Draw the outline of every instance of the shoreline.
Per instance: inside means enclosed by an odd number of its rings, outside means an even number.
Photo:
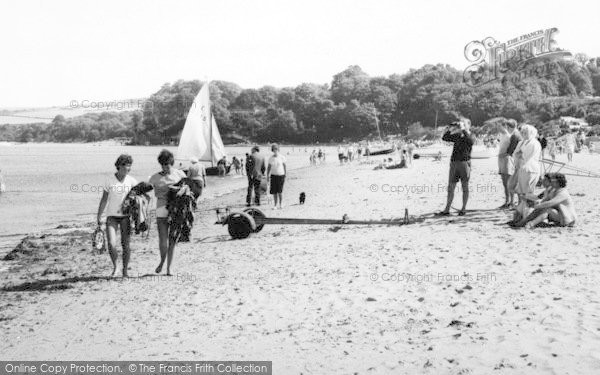
[[[30,239],[44,236],[63,235],[64,229],[75,231],[90,229],[90,245],[91,243],[91,235],[96,226],[95,220],[86,221],[80,220],[63,220],[54,227],[43,228],[36,231],[27,233],[6,234],[0,235],[0,244],[4,238],[11,238],[10,243],[5,242],[4,246],[0,247],[0,272],[7,271],[9,268],[1,263],[5,257],[16,249],[23,243]],[[210,195],[209,197],[201,199],[198,203],[199,208],[196,212],[198,216],[205,212],[212,212],[215,216],[214,209],[224,206],[237,207],[245,206],[245,195],[246,187],[237,187],[230,191],[219,194]],[[295,168],[289,170],[289,174],[306,170],[316,168],[309,165]],[[77,216],[95,217],[96,213],[87,213],[85,214],[78,214]],[[222,200],[229,203],[217,204],[214,203]],[[203,205],[208,203],[211,208],[202,208]],[[233,203],[236,198],[242,203],[237,204]],[[325,167],[325,164],[318,167]],[[152,225],[156,225],[155,221]],[[235,174],[230,175],[235,177]]]
[[[96,211],[92,211],[88,212],[77,212],[70,216],[61,218],[57,221],[50,221],[43,223],[41,227],[37,226],[30,231],[10,231],[10,228],[0,236],[0,259],[17,246],[25,237],[33,235],[38,235],[42,233],[50,232],[63,225],[76,225],[84,227],[88,224],[86,217],[89,216],[91,221],[95,222]],[[243,175],[237,175],[232,171],[224,181],[222,181],[216,177],[208,177],[209,188],[205,190],[205,194],[200,203],[210,200],[216,199],[230,191],[234,191],[239,189],[243,189],[246,184],[246,180]],[[306,162],[301,165],[294,168],[290,168],[290,171],[308,167],[308,156],[306,156]],[[56,145],[62,145],[59,143],[30,143],[28,144],[41,146]],[[22,195],[25,194],[46,194],[42,191],[38,192],[15,192]],[[225,192],[221,192],[224,182],[234,186],[230,188],[226,187]],[[13,190],[8,190],[6,198],[10,200]],[[70,143],[74,145],[90,145],[90,143]],[[211,186],[211,180],[217,182],[215,186]],[[120,145],[108,145],[110,146],[121,147]],[[93,201],[97,198],[89,196]],[[27,147],[25,142],[20,145]],[[21,228],[14,227],[16,230]],[[0,205],[4,202],[0,201]]]

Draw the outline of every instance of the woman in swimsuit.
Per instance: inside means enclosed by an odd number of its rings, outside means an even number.
[[[156,199],[156,213],[159,238],[160,263],[154,272],[161,273],[165,260],[167,260],[167,276],[172,275],[170,271],[171,264],[174,256],[174,250],[176,242],[170,239],[167,203],[167,197],[170,187],[186,177],[184,172],[173,167],[174,161],[174,156],[169,150],[162,150],[158,157],[158,161],[161,166],[161,171],[151,176],[149,183],[153,186]]]

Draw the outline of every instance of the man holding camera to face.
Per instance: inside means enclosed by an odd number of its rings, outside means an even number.
[[[454,143],[450,165],[448,186],[447,203],[444,210],[436,214],[438,216],[449,216],[451,206],[454,196],[454,192],[457,182],[461,182],[463,198],[462,207],[458,214],[460,216],[464,216],[466,212],[466,206],[469,195],[469,189],[468,185],[470,176],[471,164],[471,153],[475,138],[470,131],[470,121],[467,119],[461,119],[461,121],[457,121],[450,124],[446,129],[446,131],[442,138],[443,141]]]

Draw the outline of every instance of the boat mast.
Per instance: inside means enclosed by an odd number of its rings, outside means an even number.
[[[209,126],[209,130],[210,138],[209,136],[210,147],[210,151],[211,167],[214,167],[213,151],[212,132],[212,115],[211,106],[210,95],[209,86],[207,86],[208,96],[209,96],[208,105],[208,114]],[[209,85],[209,81],[207,81],[206,84]]]
[[[376,125],[380,142],[383,142],[381,135],[379,124],[377,116],[377,111],[375,107],[374,109],[374,113]]]

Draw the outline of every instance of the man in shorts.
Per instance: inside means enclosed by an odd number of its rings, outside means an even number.
[[[460,121],[451,123],[447,128],[445,133],[442,138],[443,141],[454,143],[450,165],[448,186],[447,203],[444,210],[436,214],[438,216],[449,216],[451,206],[454,196],[454,192],[457,182],[461,182],[463,197],[462,207],[458,214],[460,216],[464,216],[466,212],[466,206],[469,195],[469,190],[468,185],[470,176],[471,164],[471,155],[472,147],[475,141],[475,137],[470,131],[470,122],[467,118]]]

